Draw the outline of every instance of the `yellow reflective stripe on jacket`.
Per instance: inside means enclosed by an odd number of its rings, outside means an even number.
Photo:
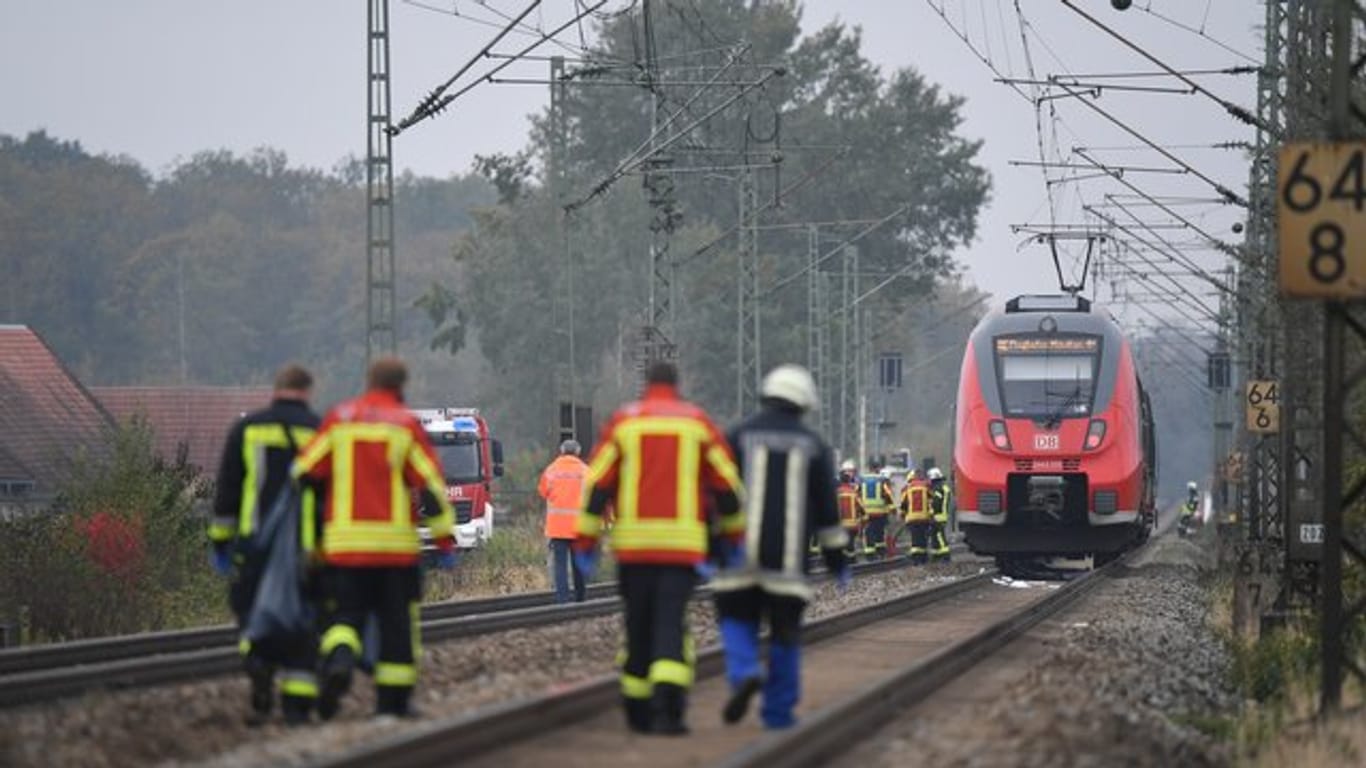
[[[318,685],[316,676],[311,671],[285,669],[282,674],[281,685],[281,693],[285,695],[303,698],[316,698],[318,694]]]
[[[621,692],[624,697],[630,699],[649,699],[653,692],[653,684],[647,679],[623,673],[620,677]]]
[[[320,645],[320,653],[325,656],[335,649],[343,646],[351,649],[358,657],[362,651],[362,643],[359,635],[355,629],[349,625],[343,624],[337,624],[328,628],[321,638]]]
[[[576,535],[597,538],[601,536],[604,526],[602,515],[587,512],[588,500],[595,486],[608,474],[619,458],[620,452],[615,442],[607,442],[598,448],[592,458],[592,462],[586,470],[579,513],[575,528]],[[617,478],[618,495],[620,495],[621,477]]]
[[[209,525],[208,534],[210,541],[217,543],[225,543],[231,541],[235,536],[236,530],[236,526],[229,524],[225,524],[216,520]]]
[[[316,548],[317,522],[317,495],[312,489],[306,488],[301,491],[300,508],[300,547],[305,552],[313,552]]]
[[[376,663],[374,677],[376,685],[398,687],[412,687],[416,685],[418,677],[416,665],[412,664],[385,662]]]
[[[670,684],[686,688],[691,686],[693,682],[693,669],[681,661],[666,659],[659,659],[651,663],[649,670],[649,681],[654,684]]]
[[[290,473],[292,478],[297,479],[301,477],[314,467],[332,451],[332,435],[331,431],[325,431],[305,445],[301,446],[301,450],[291,467]]]
[[[699,486],[702,446],[710,434],[705,425],[691,418],[664,416],[641,416],[626,419],[616,427],[615,436],[620,449],[620,475],[616,524],[613,529],[613,545],[617,550],[652,549],[706,552],[707,528],[701,517]],[[675,518],[640,518],[640,491],[642,448],[643,438],[656,436],[673,438],[679,442],[676,449],[677,463],[673,469],[675,480]]]
[[[293,471],[296,476],[306,472],[331,454],[330,513],[322,548],[328,554],[415,554],[420,550],[405,473],[410,466],[440,505],[439,513],[425,520],[435,538],[452,536],[454,525],[454,511],[446,497],[444,478],[412,431],[404,425],[379,422],[338,422],[330,424],[322,439],[313,441],[295,464]],[[362,445],[383,446],[388,467],[388,507],[386,520],[355,520],[356,449]],[[373,481],[383,482],[378,475]]]
[[[427,518],[426,523],[433,537],[439,539],[453,535],[455,520],[454,508],[447,498],[445,480],[441,473],[424,451],[421,444],[414,440],[409,445],[408,459],[424,481],[425,487],[437,501],[439,508],[438,514]]]
[[[290,447],[290,440],[285,431],[286,425],[279,423],[246,424],[243,429],[242,456],[244,471],[241,491],[237,535],[243,537],[250,536],[259,524],[262,511],[259,507],[259,494],[265,482],[267,451],[271,449],[286,449]],[[304,446],[314,437],[315,429],[305,426],[289,425],[296,448]],[[214,534],[212,527],[210,533],[211,539]]]
[[[712,445],[707,452],[706,459],[709,465],[725,481],[740,503],[735,512],[721,517],[719,524],[721,534],[738,534],[744,531],[746,519],[744,511],[744,487],[737,468],[725,449],[718,445]]]
[[[419,552],[420,544],[416,529],[411,525],[400,527],[388,522],[380,521],[353,521],[345,526],[330,526],[326,532],[324,545],[326,553],[365,552],[399,554],[410,554]]]
[[[403,484],[402,469],[414,436],[404,427],[397,424],[337,422],[330,429],[332,443],[333,479],[331,490],[336,495],[332,507],[331,526],[346,526],[352,522],[354,508],[355,448],[358,443],[384,444],[389,465],[391,494],[390,521],[411,529],[410,511],[406,489]],[[332,533],[329,529],[328,535],[329,541]]]
[[[700,521],[689,521],[685,523],[671,519],[651,520],[636,520],[630,526],[620,522],[612,530],[612,546],[618,550],[659,550],[689,552],[705,552],[707,544],[706,525]]]

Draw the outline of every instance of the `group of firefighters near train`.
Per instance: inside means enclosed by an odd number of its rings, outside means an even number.
[[[948,559],[949,488],[940,470],[910,471],[898,496],[890,469],[860,474],[853,461],[836,470],[834,453],[802,417],[819,403],[814,382],[806,368],[782,364],[764,376],[759,410],[723,434],[703,410],[681,397],[675,366],[659,361],[647,367],[643,395],[614,412],[587,462],[570,439],[540,478],[553,583],[563,603],[573,579],[579,600],[598,567],[604,539],[611,544],[624,611],[625,646],[619,658],[621,700],[629,730],[649,734],[686,734],[686,696],[694,680],[694,645],[684,617],[697,584],[712,583],[731,694],[721,714],[726,723],[739,722],[760,693],[762,722],[771,729],[792,726],[800,689],[800,630],[802,613],[813,593],[808,577],[814,561],[823,561],[841,591],[848,588],[853,560],[885,558],[904,528],[910,534],[912,563]],[[277,675],[284,722],[294,725],[335,717],[358,669],[373,676],[378,716],[414,716],[411,694],[418,681],[422,552],[418,526],[426,526],[438,554],[427,563],[446,570],[455,566],[454,516],[437,452],[403,400],[406,366],[397,358],[383,358],[369,367],[366,393],[333,407],[322,420],[308,406],[313,377],[296,364],[278,371],[272,403],[235,423],[227,438],[209,534],[212,566],[230,581],[229,602],[239,621],[241,654],[250,686],[250,724],[265,723],[273,710]],[[769,630],[767,664],[761,663],[760,632],[765,621]]]

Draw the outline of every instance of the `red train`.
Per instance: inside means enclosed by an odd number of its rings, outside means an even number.
[[[1097,565],[1145,540],[1155,521],[1156,448],[1151,404],[1136,371],[1129,344],[1113,320],[1092,308],[1088,299],[1073,295],[1026,295],[1007,301],[1005,311],[990,314],[975,327],[965,351],[959,382],[953,454],[958,523],[972,551],[994,556],[1005,569],[1049,558],[1093,556]]]

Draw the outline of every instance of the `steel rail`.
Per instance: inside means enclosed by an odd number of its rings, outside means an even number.
[[[176,682],[241,671],[241,659],[236,647],[236,632],[228,626],[177,633],[148,633],[109,640],[85,641],[22,650],[35,651],[46,649],[40,658],[48,666],[10,667],[19,671],[0,673],[0,708],[20,706],[75,695],[98,689],[120,689]],[[438,603],[426,607],[422,624],[423,641],[435,642],[524,628],[534,628],[614,614],[620,611],[615,582],[590,586],[595,598],[582,603],[540,604],[536,601],[553,601],[553,593],[540,592],[496,598]],[[856,565],[857,573],[870,574],[895,569],[908,564],[905,557]],[[696,591],[695,599],[709,598],[710,590],[705,588]],[[193,645],[206,637],[216,638],[208,645]]]
[[[1058,613],[1103,583],[1136,552],[1146,547],[1140,548],[1069,583],[1046,598],[1032,603],[963,640],[946,647],[840,702],[817,712],[790,731],[769,734],[719,764],[723,768],[755,768],[823,765],[848,748],[849,744],[897,715],[899,709],[926,700],[928,696],[983,660],[989,657],[1042,621]]]
[[[235,645],[238,630],[233,625],[215,625],[196,629],[138,633],[0,650],[0,676],[66,666],[114,661],[133,657],[201,650]],[[492,613],[555,604],[554,592],[538,591],[496,597],[440,601],[422,607],[422,620],[441,620],[467,615]],[[587,592],[588,598],[600,598],[615,594],[615,583],[589,585]]]
[[[516,701],[427,724],[409,731],[363,745],[339,755],[320,758],[307,764],[316,768],[380,768],[404,766],[448,766],[454,760],[467,758],[526,738],[530,734],[566,726],[589,717],[617,703],[621,690],[617,675],[605,675],[552,694]],[[893,600],[839,614],[803,625],[803,642],[814,642],[842,634],[887,618],[921,608],[982,586],[997,574],[993,571],[916,591]],[[720,647],[713,646],[697,654],[696,675],[699,679],[721,673],[724,664]]]

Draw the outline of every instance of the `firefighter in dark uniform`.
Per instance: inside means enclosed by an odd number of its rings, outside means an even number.
[[[950,562],[950,549],[946,537],[949,515],[951,492],[942,472],[938,467],[932,467],[926,472],[930,484],[929,495],[929,503],[931,515],[931,527],[927,543],[931,562]]]
[[[848,537],[837,510],[832,452],[819,435],[802,423],[802,415],[817,406],[817,395],[811,375],[802,366],[782,365],[770,372],[761,383],[761,412],[740,423],[728,434],[744,479],[746,496],[743,546],[720,546],[721,571],[714,584],[731,696],[722,712],[725,723],[737,723],[744,715],[751,697],[763,688],[762,721],[767,728],[787,728],[795,723],[793,711],[800,694],[800,661],[799,634],[802,612],[811,595],[802,543],[814,533],[828,569],[838,577],[841,588],[847,585],[849,572],[844,552]],[[771,632],[766,675],[761,672],[759,641],[760,623],[766,616]]]
[[[308,405],[313,380],[308,371],[297,365],[287,365],[276,374],[271,404],[267,408],[245,415],[230,430],[223,453],[217,479],[214,509],[208,532],[212,545],[212,562],[217,572],[230,577],[229,603],[243,630],[264,572],[265,557],[246,557],[245,548],[255,532],[265,527],[277,498],[289,481],[289,467],[299,448],[311,441],[321,421]],[[315,675],[316,637],[298,637],[238,642],[244,666],[251,683],[251,723],[261,723],[272,709],[275,668],[282,668],[281,691],[282,709],[288,724],[305,723],[319,692]],[[317,536],[317,496],[312,490],[303,490],[300,538],[302,549],[312,550]]]
[[[628,728],[639,733],[686,734],[686,696],[695,676],[683,619],[697,578],[697,569],[705,564],[712,535],[737,545],[744,528],[739,509],[740,480],[728,444],[705,412],[678,396],[676,369],[662,360],[648,366],[643,398],[620,407],[606,425],[588,465],[586,505],[578,517],[574,559],[587,580],[596,568],[599,538],[603,535],[603,511],[613,502],[616,516],[610,533],[624,608],[626,639],[621,675],[621,690]]]

